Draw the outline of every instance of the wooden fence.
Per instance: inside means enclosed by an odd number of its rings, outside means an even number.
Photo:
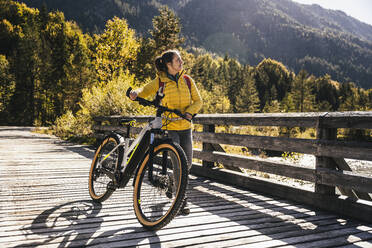
[[[369,193],[372,193],[372,177],[365,174],[353,172],[344,158],[351,159],[372,161],[372,141],[355,140],[351,141],[338,138],[337,133],[339,129],[354,129],[372,131],[372,111],[366,112],[295,113],[261,114],[215,114],[199,115],[195,118],[194,123],[202,126],[201,131],[194,131],[193,140],[202,143],[202,149],[194,149],[194,158],[201,160],[202,164],[194,163],[191,173],[218,181],[266,193],[334,212],[364,221],[372,222],[372,201]],[[222,149],[221,144],[269,151],[292,152],[315,155],[315,168],[283,162],[275,162],[255,156],[246,156],[227,153]],[[238,128],[242,126],[275,127],[291,128],[298,127],[303,128],[313,128],[317,135],[312,139],[248,135],[218,131],[224,129],[219,126],[230,127],[225,129],[230,130],[234,127]],[[273,174],[289,178],[307,181],[314,184],[314,190],[303,189],[286,185],[262,178],[250,177],[241,171],[242,168]],[[126,131],[117,124],[121,116],[95,117],[96,124],[93,128],[96,134],[117,130]],[[154,117],[144,116],[135,117],[137,122],[146,122]],[[214,166],[217,163],[223,165],[224,169]],[[134,133],[138,132],[139,128],[133,128]]]

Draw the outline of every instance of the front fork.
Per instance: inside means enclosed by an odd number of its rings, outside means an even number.
[[[156,179],[158,180],[154,180],[153,170],[154,162],[154,152],[155,144],[158,142],[155,142],[155,133],[153,132],[151,132],[150,137],[149,154],[148,165],[147,163],[148,169],[148,176],[149,182],[150,182],[155,185],[159,183],[159,178]],[[167,151],[164,151],[162,155],[161,162],[161,174],[162,176],[166,175],[167,171],[167,162],[168,156]]]

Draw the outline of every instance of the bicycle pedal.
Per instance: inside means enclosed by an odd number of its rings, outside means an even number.
[[[168,191],[166,192],[166,196],[170,199],[172,199],[172,192]]]
[[[115,191],[117,187],[116,187],[112,181],[107,184],[107,189],[111,191]]]

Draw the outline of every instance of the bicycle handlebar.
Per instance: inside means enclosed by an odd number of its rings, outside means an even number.
[[[178,110],[176,109],[170,109],[164,106],[162,106],[154,101],[150,101],[143,98],[137,96],[135,100],[132,101],[138,101],[139,103],[140,104],[144,106],[153,106],[158,109],[161,113],[166,112],[170,112],[174,113],[184,119],[191,122],[187,117]],[[126,93],[126,95],[129,99],[130,98],[130,94],[133,88],[129,87]],[[194,117],[195,115],[191,116]]]

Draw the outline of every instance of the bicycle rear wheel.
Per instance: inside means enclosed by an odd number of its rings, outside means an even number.
[[[150,230],[157,230],[163,227],[171,221],[177,214],[185,197],[185,193],[188,181],[188,172],[186,158],[185,154],[181,147],[177,144],[165,142],[158,145],[154,148],[153,165],[151,166],[149,162],[149,155],[148,153],[140,166],[137,175],[135,179],[134,196],[133,200],[134,204],[135,213],[138,220],[144,227]]]
[[[112,194],[114,190],[113,187],[114,173],[117,167],[121,164],[123,156],[123,147],[121,146],[114,151],[110,154],[109,154],[120,142],[120,136],[116,134],[111,134],[103,140],[101,144],[98,148],[95,154],[91,165],[89,177],[89,193],[92,199],[97,202],[102,202],[109,198]]]

